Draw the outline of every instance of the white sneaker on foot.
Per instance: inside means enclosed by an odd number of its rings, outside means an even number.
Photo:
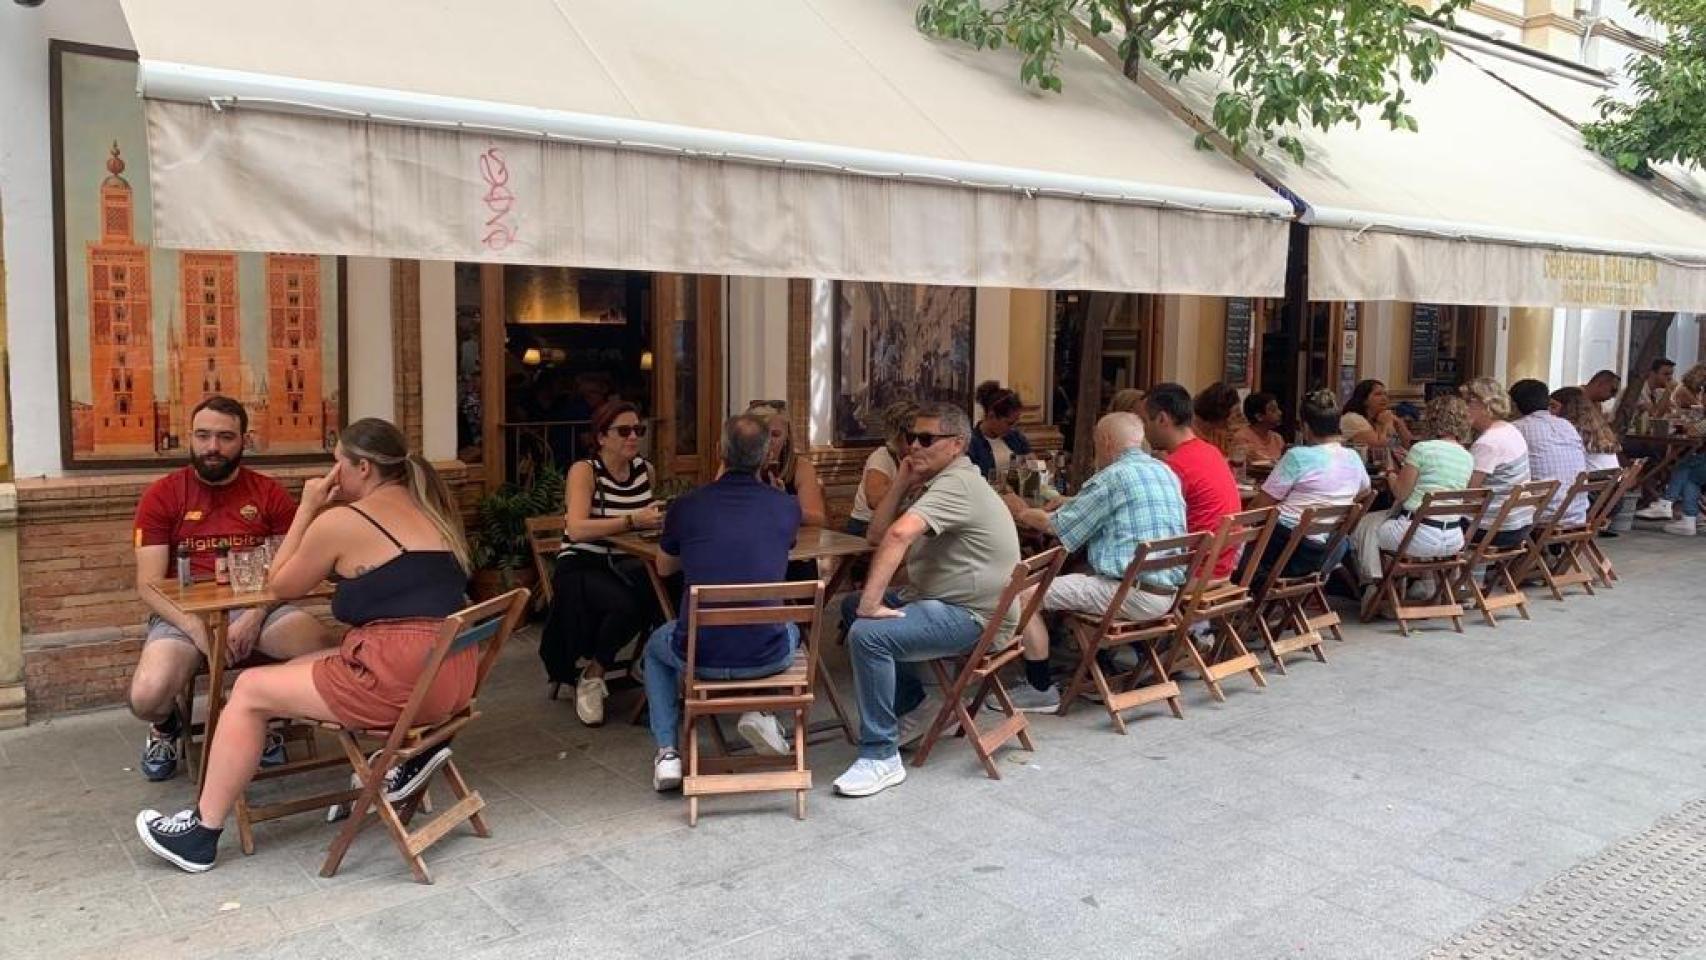
[[[790,749],[789,743],[782,731],[779,723],[774,716],[759,712],[742,713],[737,725],[737,731],[746,743],[759,755],[772,756],[786,755]]]
[[[589,677],[583,675],[576,684],[575,702],[577,715],[583,724],[590,726],[601,726],[604,722],[604,708],[608,693],[608,686],[602,677]]]
[[[1661,498],[1644,508],[1637,510],[1634,516],[1639,519],[1670,521],[1673,516],[1673,501]]]
[[[859,758],[833,783],[835,792],[843,796],[856,797],[870,796],[903,782],[906,776],[904,764],[898,755],[887,759]]]
[[[1695,517],[1684,516],[1662,526],[1663,531],[1669,534],[1681,536],[1696,536],[1697,521]]]
[[[683,776],[681,758],[675,750],[666,750],[659,754],[654,761],[653,785],[656,792],[666,792],[681,788]]]

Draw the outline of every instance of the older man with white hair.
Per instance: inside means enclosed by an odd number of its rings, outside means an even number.
[[[1094,437],[1097,470],[1078,495],[1051,510],[1030,507],[1011,495],[1006,502],[1020,525],[1055,535],[1068,550],[1086,549],[1090,572],[1058,575],[1045,593],[1042,609],[1049,612],[1076,612],[1099,615],[1105,612],[1140,544],[1187,534],[1186,508],[1180,481],[1171,468],[1143,451],[1144,425],[1134,413],[1116,412],[1105,415],[1096,426]],[[1030,620],[1021,638],[1028,685],[1011,691],[1016,707],[1029,712],[1052,712],[1059,707],[1060,692],[1050,675],[1048,664],[1049,644],[1047,629],[1039,617]],[[1168,611],[1183,579],[1183,571],[1175,568],[1143,575],[1123,601],[1122,614],[1135,622],[1155,618]]]

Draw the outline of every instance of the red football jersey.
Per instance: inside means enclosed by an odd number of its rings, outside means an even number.
[[[246,549],[263,543],[268,536],[283,536],[291,525],[297,504],[278,482],[265,475],[242,467],[228,484],[216,486],[203,482],[189,465],[153,482],[143,493],[135,517],[134,546],[166,545],[172,548],[173,558],[168,564],[168,576],[173,574],[177,545],[186,544],[191,551],[192,569],[197,579],[211,579],[219,548]]]

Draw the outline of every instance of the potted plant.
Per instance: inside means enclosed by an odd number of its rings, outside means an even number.
[[[477,503],[475,523],[469,534],[472,564],[475,568],[470,587],[471,600],[480,602],[519,586],[537,588],[537,575],[526,527],[528,518],[546,515],[561,515],[564,511],[564,477],[554,466],[547,464],[533,471],[531,477],[522,484],[509,483],[486,495]]]

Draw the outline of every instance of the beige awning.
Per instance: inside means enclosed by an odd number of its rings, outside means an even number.
[[[1063,97],[1018,86],[1016,60],[926,40],[913,27],[914,0],[504,0],[294,0],[290,4],[192,0],[123,0],[141,59],[140,85],[147,104],[157,240],[169,246],[515,262],[713,273],[1232,295],[1281,295],[1291,206],[1228,159],[1194,148],[1192,131],[1086,53],[1067,55]]]
[[[1313,299],[1706,311],[1706,219],[1620,171],[1585,147],[1580,132],[1451,49],[1430,84],[1407,84],[1420,132],[1393,131],[1372,110],[1361,125],[1299,131],[1309,156],[1301,167],[1276,154],[1263,158],[1277,181],[1307,204],[1310,227],[1309,295]],[[1193,108],[1207,112],[1215,80],[1193,79],[1181,91]]]

